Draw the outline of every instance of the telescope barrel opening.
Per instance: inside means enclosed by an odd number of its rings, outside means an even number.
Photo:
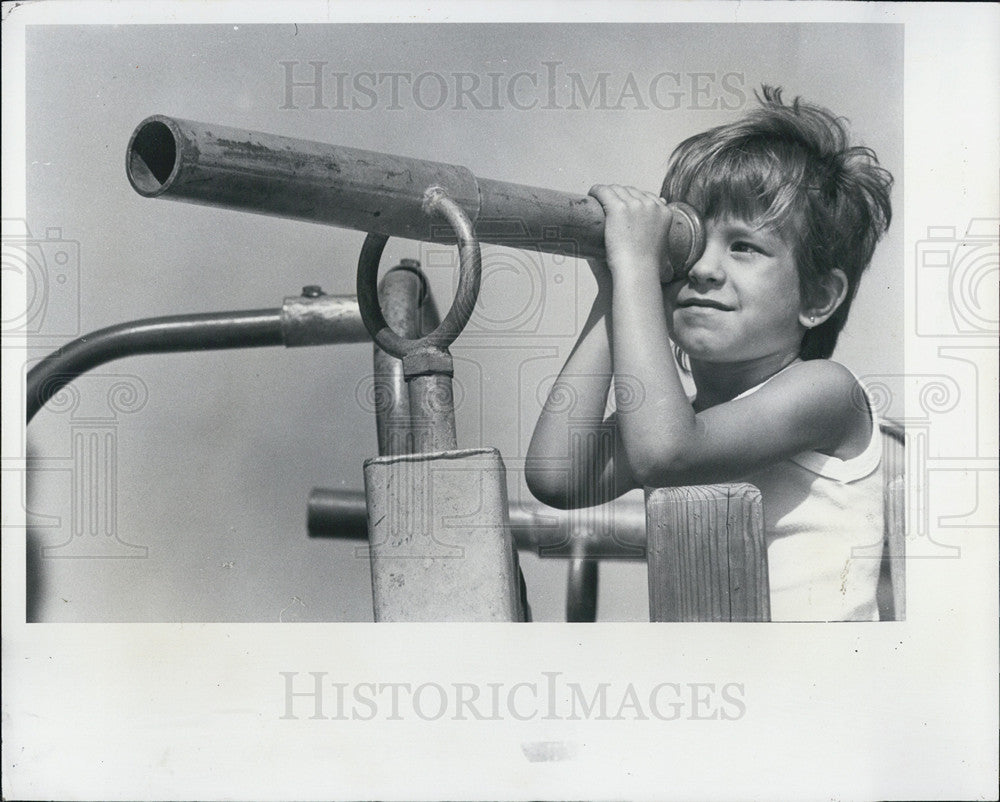
[[[128,174],[135,188],[144,195],[154,194],[161,190],[168,181],[176,166],[178,149],[174,133],[166,123],[154,120],[143,125],[135,132],[129,149]]]

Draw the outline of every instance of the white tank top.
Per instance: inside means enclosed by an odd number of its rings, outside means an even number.
[[[767,547],[772,621],[878,620],[877,591],[883,538],[883,479],[880,467],[882,451],[881,433],[871,401],[872,437],[864,451],[854,458],[843,460],[809,450],[743,477],[761,490]],[[769,379],[739,396],[745,396],[761,388]]]

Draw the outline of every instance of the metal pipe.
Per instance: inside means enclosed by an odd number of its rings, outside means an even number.
[[[595,559],[589,559],[585,557],[574,557],[569,560],[567,584],[566,617],[567,622],[574,623],[591,623],[596,621],[598,598],[599,568],[599,561]]]
[[[409,395],[409,407],[411,419],[410,431],[413,439],[413,453],[429,453],[453,450],[458,449],[451,374],[434,372],[406,378]],[[406,370],[406,363],[404,358],[404,373]]]
[[[401,359],[386,352],[375,343],[373,347],[374,382],[374,398],[379,454],[385,457],[414,452],[410,428],[409,392],[405,381]],[[405,260],[388,272],[380,283],[378,294],[382,311],[388,325],[400,336],[407,339],[418,339],[422,333],[421,318],[421,301],[428,295],[423,277],[415,260]]]
[[[444,188],[474,222],[485,207],[492,234],[501,245],[511,240],[535,244],[543,250],[564,252],[568,244],[584,256],[603,253],[603,210],[594,198],[500,182],[486,182],[485,186],[465,167],[154,115],[139,123],[129,142],[126,165],[128,178],[139,194],[320,223],[387,235],[429,241],[453,241],[453,235],[442,219],[429,219],[421,209],[425,190],[432,185]]]
[[[131,184],[139,194],[325,224],[410,239],[453,242],[454,235],[441,216],[428,218],[422,209],[426,188],[441,186],[473,221],[478,239],[483,242],[587,258],[604,256],[604,212],[593,197],[477,177],[465,167],[320,143],[157,115],[142,120],[129,140],[125,168]],[[674,274],[691,266],[703,249],[703,235],[697,213],[686,206],[671,226],[669,254]]]
[[[404,339],[418,339],[424,331],[434,331],[440,324],[439,314],[417,259],[402,259],[398,265],[389,270],[381,281],[378,292],[380,307],[388,326]],[[411,429],[410,391],[405,378],[402,360],[384,351],[376,342],[373,346],[374,380],[374,395],[379,453],[384,456],[414,453],[416,449]]]
[[[27,422],[31,421],[37,411],[57,392],[84,373],[108,362],[129,356],[158,353],[272,346],[282,344],[281,309],[263,309],[254,311],[179,315],[145,319],[111,326],[80,337],[47,356],[30,370],[27,377]]]
[[[47,356],[27,372],[27,423],[60,390],[85,372],[120,358],[149,354],[251,348],[283,345],[290,347],[336,343],[353,343],[369,341],[356,299],[348,296],[326,296],[320,290],[318,295],[287,298],[281,308],[228,312],[197,313],[150,318],[119,324],[92,332],[73,341]]]
[[[369,341],[370,337],[362,319],[356,296],[340,296],[326,295],[319,286],[308,286],[303,288],[303,295],[285,298],[281,311],[282,341],[286,348],[330,344],[360,343]]]
[[[307,506],[307,530],[310,537],[331,537],[355,540],[368,540],[368,523],[365,491],[339,490],[315,488],[310,493]]]
[[[509,504],[509,519],[512,534],[519,549],[535,551],[540,557],[551,558],[645,560],[645,507],[641,501],[616,501],[613,516],[606,516],[612,525],[598,528],[585,523],[580,515],[545,507],[539,504]],[[308,499],[308,532],[310,537],[327,537],[362,540],[368,537],[365,492],[314,487]]]

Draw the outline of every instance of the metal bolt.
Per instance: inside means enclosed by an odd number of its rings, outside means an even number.
[[[317,298],[325,294],[320,285],[307,285],[302,288],[302,296],[308,298]]]

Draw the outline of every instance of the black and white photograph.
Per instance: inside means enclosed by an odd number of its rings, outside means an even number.
[[[4,3],[3,797],[13,799],[988,799],[997,785],[997,414],[998,258],[996,8],[987,4],[691,3],[484,5],[166,4]]]

